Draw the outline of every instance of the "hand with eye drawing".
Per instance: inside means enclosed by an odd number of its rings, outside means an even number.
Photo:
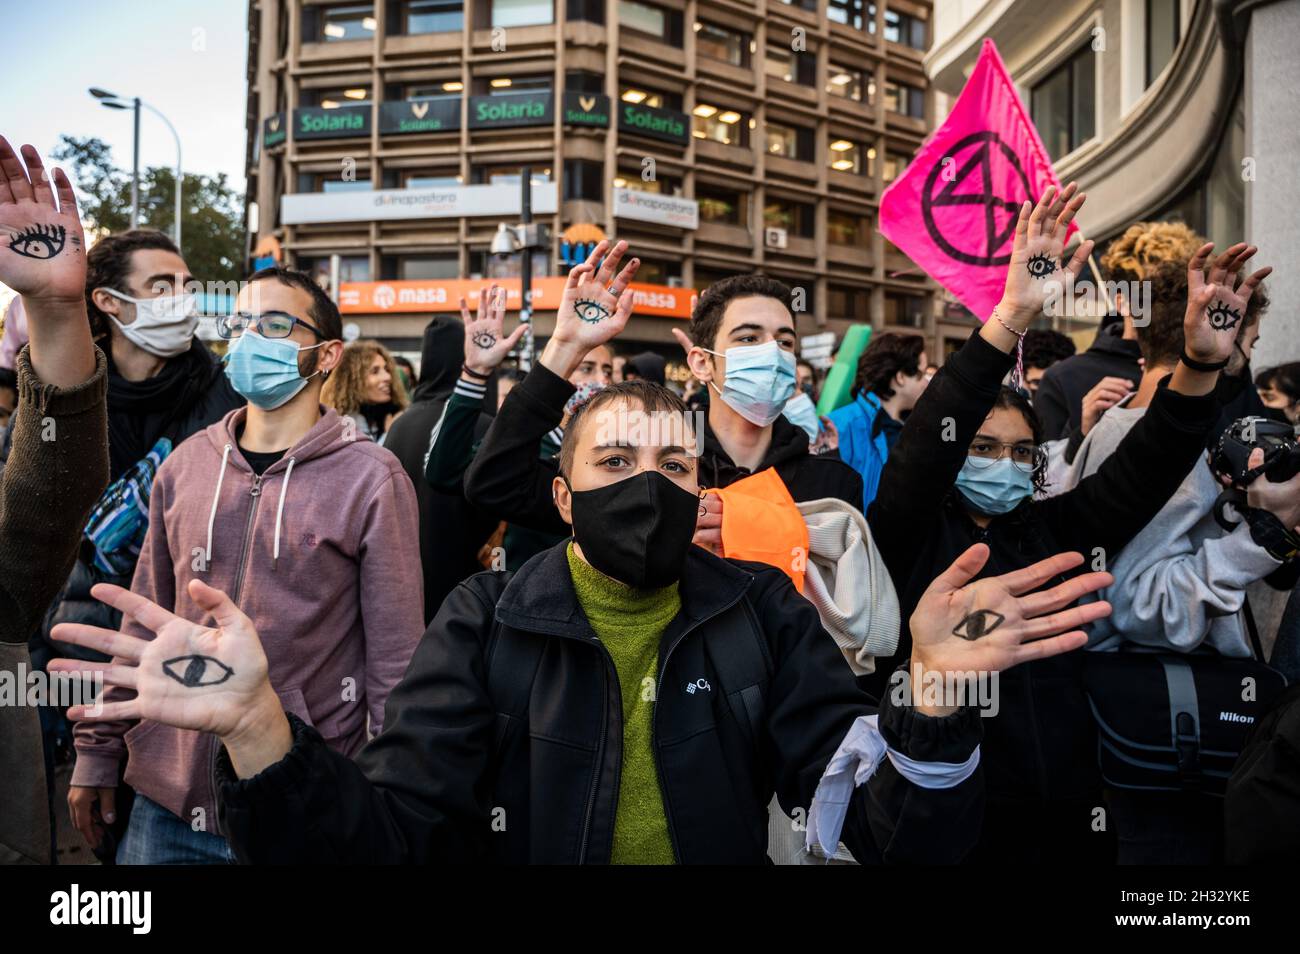
[[[1011,573],[972,581],[989,559],[989,547],[978,543],[968,549],[926,589],[911,618],[912,662],[928,672],[958,674],[1000,672],[1027,661],[1041,659],[1080,648],[1088,641],[1080,626],[1110,614],[1110,605],[1103,601],[1066,608],[1083,596],[1109,585],[1114,580],[1110,574],[1099,571],[1078,575],[1048,590],[1038,590],[1042,585],[1083,563],[1080,553],[1062,553]]]
[[[61,623],[52,630],[52,638],[113,656],[109,663],[57,658],[48,665],[51,672],[100,673],[106,685],[135,691],[134,698],[105,703],[97,713],[92,706],[73,706],[67,717],[79,721],[150,720],[178,728],[213,733],[226,745],[241,778],[280,759],[290,746],[290,729],[278,698],[269,681],[267,659],[251,621],[225,594],[197,580],[189,581],[189,595],[197,606],[211,616],[215,625],[207,626],[189,621],[128,590],[102,583],[91,588],[93,597],[118,610],[155,634],[149,641],[120,632],[83,624]]]
[[[1209,257],[1213,250],[1213,243],[1207,243],[1198,250],[1188,263],[1188,305],[1184,320],[1184,338],[1186,354],[1196,361],[1212,364],[1226,360],[1231,356],[1253,291],[1272,271],[1271,267],[1262,268],[1238,282],[1237,275],[1258,248],[1238,242],[1209,263]]]
[[[521,323],[509,336],[504,335],[504,318],[507,297],[506,290],[495,283],[479,292],[476,316],[471,318],[466,300],[462,295],[459,303],[465,334],[464,350],[466,367],[481,377],[488,375],[498,367],[527,331],[529,326]]]
[[[22,146],[22,161],[4,138],[0,136],[0,281],[22,295],[26,301],[84,302],[86,265],[84,238],[73,190],[65,174],[57,168],[52,176],[47,174],[37,151],[30,145]]]
[[[604,240],[597,244],[586,261],[570,270],[556,315],[555,330],[538,361],[559,376],[566,378],[575,371],[589,351],[612,340],[626,325],[632,313],[633,293],[629,286],[640,265],[639,259],[633,258],[619,271],[619,265],[628,248],[626,241],[614,243]]]
[[[1034,319],[1044,314],[1052,298],[1079,276],[1093,247],[1091,240],[1082,242],[1067,264],[1061,263],[1069,226],[1084,203],[1086,195],[1078,192],[1076,183],[1070,183],[1063,190],[1051,185],[1034,205],[1028,200],[1022,205],[1015,228],[1012,251],[1003,295],[996,309],[996,316],[1018,331],[1024,331]]]

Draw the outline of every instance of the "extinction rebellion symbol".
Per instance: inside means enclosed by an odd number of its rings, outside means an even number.
[[[929,172],[921,197],[924,222],[931,240],[950,257],[963,263],[976,266],[1004,266],[1010,262],[1010,250],[998,254],[1013,234],[1021,205],[1032,193],[1030,182],[1015,152],[995,132],[987,131],[970,135],[960,140]],[[983,229],[955,228],[956,215],[941,210],[977,205],[983,210]],[[999,186],[1008,176],[993,173],[1004,164],[1011,166],[1017,185]],[[951,181],[940,178],[946,165],[956,165],[956,172]],[[999,195],[999,191],[1013,191],[1019,194]],[[935,194],[936,185],[941,183],[943,187]],[[962,212],[960,218],[965,219],[969,213]]]

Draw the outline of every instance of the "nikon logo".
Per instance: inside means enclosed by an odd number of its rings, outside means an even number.
[[[1250,724],[1255,722],[1255,717],[1225,710],[1220,712],[1219,717],[1219,721],[1237,723]]]

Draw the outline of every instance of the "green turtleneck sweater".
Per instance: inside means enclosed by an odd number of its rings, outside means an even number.
[[[673,864],[674,857],[652,749],[652,724],[657,681],[658,649],[661,635],[681,607],[677,584],[654,590],[637,590],[604,575],[577,557],[571,542],[566,553],[578,601],[592,628],[613,659],[618,678],[624,719],[621,777],[617,800],[611,862],[615,864]]]

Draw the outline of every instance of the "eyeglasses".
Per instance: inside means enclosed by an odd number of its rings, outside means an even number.
[[[1025,442],[1015,443],[999,442],[977,439],[970,446],[968,451],[970,464],[977,469],[990,466],[1005,456],[1009,457],[1017,468],[1026,472],[1032,472],[1042,456],[1041,448],[1034,444]]]
[[[219,317],[217,321],[217,331],[221,338],[228,339],[239,336],[250,327],[263,337],[274,339],[286,338],[290,335],[295,325],[301,325],[309,330],[322,340],[327,340],[326,336],[317,328],[307,321],[287,313],[274,311],[256,315],[241,312]]]

